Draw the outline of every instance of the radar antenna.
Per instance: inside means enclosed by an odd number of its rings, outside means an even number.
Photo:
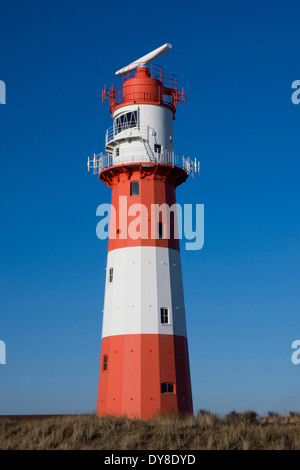
[[[116,73],[117,76],[122,76],[123,74],[135,69],[136,68],[140,66],[144,66],[146,63],[150,61],[171,49],[172,45],[168,43],[167,43],[147,54],[142,57],[134,62],[119,70]]]

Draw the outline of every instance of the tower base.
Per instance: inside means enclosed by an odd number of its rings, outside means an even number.
[[[159,413],[166,414],[173,410],[183,414],[193,413],[188,351],[187,338],[182,336],[158,334],[137,334],[133,335],[119,335],[102,338],[101,353],[101,368],[97,406],[97,414],[121,416],[126,414],[130,418],[149,419]]]

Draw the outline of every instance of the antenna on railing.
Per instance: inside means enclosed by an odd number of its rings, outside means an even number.
[[[197,160],[195,157],[194,168],[195,174],[196,172],[199,176],[200,174],[200,160],[198,163]]]

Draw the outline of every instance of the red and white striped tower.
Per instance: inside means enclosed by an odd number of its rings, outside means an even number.
[[[166,413],[173,409],[183,413],[193,413],[184,301],[179,243],[175,235],[176,217],[172,218],[169,235],[162,212],[156,224],[157,228],[154,238],[151,216],[154,204],[171,206],[176,203],[175,190],[195,169],[196,164],[189,159],[173,151],[173,119],[179,101],[186,101],[186,94],[177,90],[176,76],[163,73],[161,67],[145,64],[172,47],[166,44],[116,73],[123,77],[122,88],[103,91],[103,99],[109,97],[113,125],[106,133],[106,154],[95,155],[88,163],[99,175],[99,179],[112,188],[112,205],[116,211],[116,224],[111,219],[108,252],[101,350],[99,387],[97,409],[99,415],[124,415],[146,419],[159,412]],[[135,204],[141,204],[147,208],[147,217],[140,237],[131,238],[128,234],[128,225],[137,217]]]

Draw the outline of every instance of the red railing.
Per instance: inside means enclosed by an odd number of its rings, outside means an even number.
[[[150,63],[152,64],[147,64],[147,67],[150,73],[150,77],[160,81],[163,85],[165,88],[176,89],[177,89],[177,76],[173,74],[164,73],[162,67],[156,64]],[[122,77],[123,79],[123,83],[127,80],[135,77],[136,69],[133,70],[128,72],[124,73]],[[137,63],[137,65],[142,65],[138,63]]]
[[[152,94],[148,92],[135,92],[135,100],[138,102],[151,102],[165,105],[175,112],[180,102],[184,102],[186,105],[186,94],[183,88],[181,92],[178,91],[177,86],[177,79],[176,75],[164,73],[161,66],[154,64],[147,64],[147,67],[150,73],[150,77],[160,81],[163,86],[162,96],[158,96],[157,94]],[[114,90],[112,85],[110,89],[106,89],[106,84],[102,92],[102,103],[105,99],[109,99],[111,114],[116,107],[124,103],[132,101],[131,99],[123,99],[123,86]],[[123,79],[123,84],[129,79],[135,77],[136,70],[124,72]]]

